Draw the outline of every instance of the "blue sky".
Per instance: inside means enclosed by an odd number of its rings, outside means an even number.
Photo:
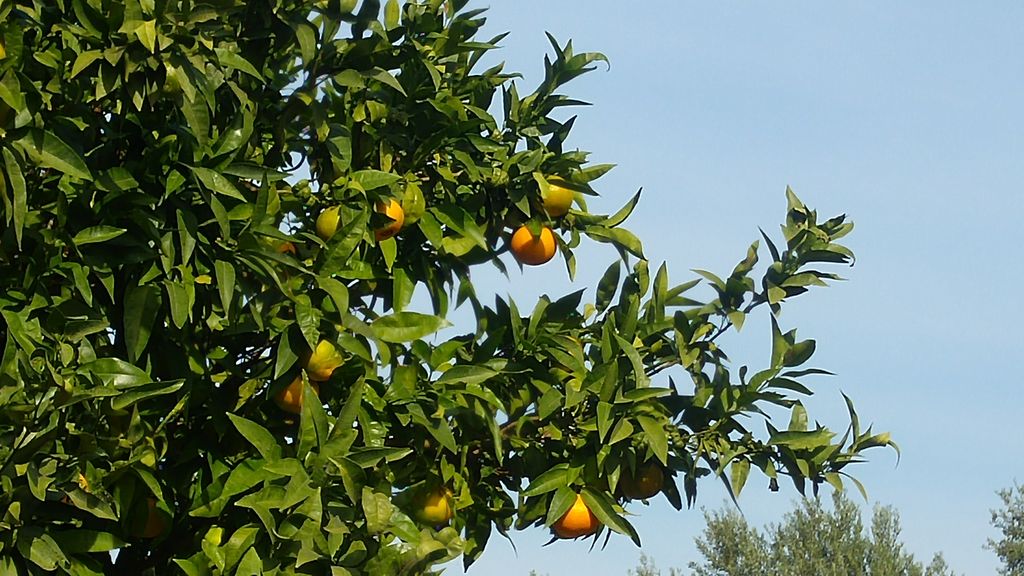
[[[628,226],[639,235],[654,266],[666,260],[675,282],[691,278],[691,267],[729,272],[761,227],[774,234],[784,214],[786,185],[824,217],[846,212],[858,225],[848,243],[859,256],[855,267],[839,271],[849,280],[798,298],[784,311],[780,324],[819,341],[814,363],[839,375],[814,381],[817,394],[807,402],[812,416],[841,431],[846,421],[840,390],[853,397],[863,420],[892,433],[904,452],[898,466],[893,452],[876,451],[855,472],[869,489],[869,503],[893,504],[901,512],[904,542],[922,561],[941,550],[955,570],[972,575],[996,573],[996,557],[982,546],[993,533],[988,511],[999,504],[994,491],[1024,479],[1024,435],[1019,430],[1020,360],[1024,358],[1024,308],[1020,299],[1024,153],[1024,4],[1013,1],[984,2],[847,0],[767,2],[709,1],[507,0],[491,3],[486,35],[512,31],[497,57],[525,74],[521,94],[537,85],[548,46],[543,31],[574,41],[577,51],[602,51],[612,63],[570,84],[566,92],[595,104],[580,114],[568,146],[591,151],[593,161],[618,163],[618,168],[598,182],[603,197],[590,205],[593,211],[615,210],[640,186],[646,192]],[[535,530],[514,535],[518,552],[497,536],[470,575],[485,576],[529,573],[625,575],[641,554],[625,537],[615,537],[603,552],[582,542],[559,542],[542,549],[548,535]],[[663,499],[631,509],[646,552],[664,569],[698,559],[693,539],[704,528],[700,509],[676,512]],[[573,290],[562,267],[553,264],[478,285],[478,291],[512,295],[527,311],[540,293],[559,295]],[[751,523],[759,524],[779,518],[797,496],[790,484],[771,494],[764,479],[753,475],[739,502]],[[736,363],[764,364],[769,325],[763,314],[725,345]],[[578,286],[593,286],[615,253],[598,246],[579,253]],[[721,507],[726,495],[711,481],[702,483],[698,507]]]

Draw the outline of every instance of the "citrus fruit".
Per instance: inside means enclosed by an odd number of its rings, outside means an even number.
[[[552,217],[561,217],[568,213],[573,201],[574,195],[572,190],[553,182],[549,182],[547,193],[543,197],[543,206],[548,215]]]
[[[622,476],[620,484],[623,495],[630,499],[645,499],[653,497],[661,491],[664,480],[664,473],[661,467],[656,463],[652,461],[640,466],[634,475],[627,472]]]
[[[404,211],[401,205],[395,199],[389,199],[386,205],[382,202],[377,204],[377,211],[387,216],[391,221],[382,227],[375,230],[375,237],[378,242],[394,236],[400,231],[404,223]]]
[[[310,380],[317,381],[324,381],[328,380],[335,369],[343,363],[343,358],[341,354],[333,344],[325,340],[321,340],[314,351],[306,358],[303,366],[305,369]]]
[[[435,526],[447,523],[454,515],[452,496],[451,492],[444,487],[431,490],[424,490],[415,501],[414,515],[416,520],[424,524]]]
[[[324,210],[317,218],[316,223],[316,231],[318,236],[326,242],[336,233],[340,219],[339,206],[334,206]]]
[[[275,247],[276,252],[283,254],[288,253],[292,254],[293,256],[297,253],[295,245],[291,241],[286,241],[279,244]]]
[[[274,399],[275,404],[284,411],[300,415],[303,403],[303,390],[304,390],[302,377],[298,376],[292,383],[275,394]],[[310,386],[314,392],[319,393],[319,386],[317,382],[310,380]]]
[[[547,227],[542,228],[539,236],[534,236],[525,224],[512,235],[510,248],[515,258],[521,263],[527,265],[539,265],[548,262],[554,255],[556,251],[556,244],[553,232]]]
[[[155,498],[147,498],[147,514],[145,524],[138,537],[149,539],[155,538],[165,533],[168,527],[168,520],[165,513],[157,508]]]
[[[567,539],[590,535],[596,532],[601,525],[600,521],[593,514],[584,501],[581,495],[577,494],[576,499],[572,506],[552,527],[554,531],[560,538]]]

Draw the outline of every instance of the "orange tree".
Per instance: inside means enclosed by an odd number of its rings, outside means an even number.
[[[784,301],[836,277],[818,265],[850,263],[853,254],[835,242],[853,227],[842,217],[821,221],[791,193],[780,245],[763,235],[771,259],[754,280],[757,243],[727,277],[700,271],[710,288],[707,301],[688,295],[696,281],[673,285],[664,266],[651,271],[638,238],[622,227],[638,197],[611,216],[586,211],[592,183],[609,169],[563,146],[574,122],[555,119],[558,108],[579,104],[558,90],[604,57],[555,43],[539,88],[524,97],[502,65],[478,71],[480,61],[501,39],[476,39],[484,19],[463,0],[375,1],[334,0],[6,0],[0,8],[0,193],[3,213],[0,258],[0,573],[375,574],[421,573],[459,556],[471,564],[495,532],[572,523],[562,534],[620,533],[640,542],[626,515],[631,497],[662,492],[676,509],[694,501],[699,477],[716,477],[738,494],[753,467],[776,489],[778,476],[789,476],[797,487],[841,484],[867,447],[891,445],[888,436],[861,430],[855,415],[842,437],[809,420],[801,401],[815,343],[780,329],[775,317]],[[516,254],[525,263],[545,262],[556,250],[574,276],[574,250],[584,238],[613,245],[620,252],[587,301],[583,292],[538,301],[527,315],[512,300],[482,298],[471,281],[474,268],[491,264],[505,273],[511,237],[523,227]],[[772,357],[760,371],[731,370],[718,339],[763,305],[772,315]],[[456,305],[471,306],[477,325],[448,340],[436,335]],[[430,297],[421,311],[409,310],[414,291]],[[787,426],[773,426],[772,414],[789,414]]]

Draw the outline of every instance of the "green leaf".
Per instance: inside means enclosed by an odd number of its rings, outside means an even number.
[[[634,426],[626,419],[622,417],[616,424],[612,430],[611,435],[608,441],[608,445],[613,445],[632,436],[634,431]]]
[[[155,322],[161,306],[161,291],[155,285],[146,285],[144,286],[129,286],[126,291],[124,314],[124,334],[129,360],[133,362],[140,358],[148,343]]]
[[[395,28],[399,25],[400,11],[398,0],[388,0],[385,6],[384,13],[384,20],[386,30],[391,30]]]
[[[128,231],[124,228],[120,228],[109,226],[101,225],[87,228],[82,230],[75,235],[72,240],[75,245],[79,246],[96,243],[101,243],[118,237]]]
[[[621,266],[619,261],[615,261],[609,267],[604,274],[598,284],[596,295],[595,305],[598,311],[602,312],[608,308],[618,288],[621,274]]]
[[[81,53],[77,56],[73,65],[70,77],[72,79],[79,74],[97,60],[103,57],[101,50],[89,50]]]
[[[303,378],[302,406],[300,415],[297,454],[300,459],[304,459],[314,447],[319,451],[328,440],[328,428],[327,417],[320,398],[312,388],[307,380]]]
[[[426,203],[421,187],[415,182],[408,182],[405,186],[405,193],[402,200],[402,206],[405,217],[405,226],[409,226],[419,221],[425,211]]]
[[[148,49],[150,53],[156,53],[156,36],[157,38],[156,23],[154,20],[149,20],[141,23],[135,28],[134,33],[142,44]]]
[[[22,93],[19,80],[14,69],[9,69],[0,80],[0,99],[17,112],[21,112],[25,107],[24,97]]]
[[[125,542],[110,533],[81,528],[73,530],[52,533],[52,537],[64,553],[73,554],[99,552],[107,552],[124,546]]]
[[[347,287],[336,279],[322,276],[317,276],[316,281],[319,288],[327,293],[331,298],[340,315],[348,312],[349,308],[349,295]]]
[[[186,97],[182,103],[180,109],[186,121],[189,132],[193,135],[200,150],[206,149],[210,139],[210,113],[208,104],[204,99],[196,97],[189,98],[186,91]],[[184,72],[180,72],[177,77],[183,86],[191,86]],[[180,70],[176,68],[171,69],[176,72]]]
[[[183,386],[184,382],[183,380],[158,382],[135,387],[113,398],[110,404],[114,410],[122,410],[139,402],[147,398],[175,393]]]
[[[201,518],[212,518],[218,516],[229,503],[231,498],[249,490],[265,480],[274,478],[279,474],[268,468],[263,460],[251,458],[242,461],[232,469],[219,495],[214,500],[203,503],[189,512],[190,516]]]
[[[381,317],[373,322],[372,327],[374,334],[383,341],[393,343],[409,342],[434,333],[452,324],[442,317],[413,312],[399,312]]]
[[[586,183],[596,180],[608,172],[616,166],[615,164],[600,164],[589,166],[580,171],[574,178],[574,180]]]
[[[290,369],[295,365],[299,358],[298,354],[292,345],[290,335],[295,333],[293,329],[282,333],[279,337],[273,372],[275,380],[280,378]],[[315,349],[317,342],[309,348]]]
[[[492,369],[480,366],[458,365],[446,370],[437,381],[438,384],[450,383],[452,382],[461,383],[467,386],[482,383],[499,374]]]
[[[371,77],[393,88],[404,96],[407,96],[406,92],[398,80],[388,71],[377,67],[371,74]]]
[[[9,182],[13,190],[13,200],[12,205],[13,213],[8,213],[7,217],[9,221],[13,218],[15,237],[20,248],[25,220],[27,213],[27,193],[25,180],[20,165],[12,152],[4,147],[3,155]],[[5,195],[5,204],[7,199]]]
[[[550,501],[545,521],[545,526],[551,526],[566,514],[576,501],[577,493],[570,487],[564,486],[556,490]]]
[[[200,552],[187,559],[174,559],[175,564],[184,571],[187,576],[210,576],[212,573],[209,568],[209,561],[203,552]]]
[[[417,383],[417,368],[414,366],[403,365],[395,368],[391,380],[391,384],[385,397],[390,402],[399,401],[399,402],[411,400],[415,395]]]
[[[813,354],[817,345],[814,340],[805,340],[792,345],[786,352],[783,357],[783,365],[786,367],[795,367],[804,364]]]
[[[275,461],[279,459],[281,455],[281,448],[276,439],[267,429],[252,421],[240,416],[228,412],[227,416],[238,431],[249,443],[253,445],[264,459],[268,461]]]
[[[645,434],[644,439],[654,454],[663,465],[668,465],[668,438],[664,426],[652,417],[641,415],[636,418]]]
[[[67,494],[73,506],[81,510],[88,512],[98,518],[115,521],[119,519],[109,504],[100,499],[96,496],[76,488]]]
[[[788,427],[788,431],[806,431],[808,426],[808,418],[807,411],[801,403],[797,402],[792,409],[790,422]]]
[[[47,534],[24,529],[17,532],[17,549],[26,558],[44,570],[53,572],[59,566],[67,566],[69,561],[62,551],[59,545]]]
[[[84,374],[92,374],[98,377],[104,385],[119,388],[127,388],[144,385],[153,382],[148,374],[136,366],[117,358],[101,358],[92,362],[83,364],[78,372]]]
[[[448,204],[439,207],[430,209],[430,213],[434,215],[438,220],[464,237],[471,239],[478,247],[487,249],[487,242],[483,231],[472,216],[464,209],[460,206]]]
[[[393,268],[393,274],[394,278],[392,294],[392,303],[393,307],[396,312],[401,312],[410,304],[415,291],[416,284],[406,271],[402,268]]]
[[[606,437],[611,427],[611,417],[612,405],[606,402],[599,402],[597,406],[597,415],[598,437],[602,442]]]
[[[206,188],[215,193],[223,195],[245,202],[247,201],[244,195],[226,178],[221,174],[213,170],[202,167],[190,167],[193,172]]]
[[[592,226],[585,229],[585,233],[593,239],[600,242],[610,243],[627,251],[639,258],[644,260],[642,245],[639,239],[631,232],[622,228],[605,228],[597,226]]]
[[[637,388],[647,388],[650,384],[650,380],[645,371],[641,357],[635,347],[628,341],[617,334],[613,335],[621,349],[626,355],[632,367]]]
[[[235,283],[235,271],[233,266],[228,262],[217,260],[214,265],[218,290],[225,316],[229,319],[231,305],[233,298]]]
[[[263,80],[262,76],[251,63],[240,55],[223,48],[218,47],[214,50],[221,65],[250,75],[258,80]]]
[[[307,21],[301,21],[294,28],[295,33],[300,46],[300,50],[304,64],[308,67],[314,61],[317,42],[317,33],[315,28]]]
[[[397,174],[371,169],[367,169],[354,172],[351,176],[351,180],[367,191],[373,190],[393,184],[399,181],[402,177]]]
[[[600,225],[610,228],[614,228],[624,222],[632,213],[639,201],[642,190],[641,188],[622,208],[613,215],[604,220]]]
[[[388,496],[384,494],[374,492],[369,486],[363,488],[361,500],[362,507],[366,521],[366,530],[372,534],[378,534],[384,531],[389,524],[394,508]]]
[[[164,285],[168,298],[168,302],[170,309],[172,322],[178,328],[182,328],[185,324],[190,316],[192,303],[187,290],[183,283],[165,280]]]
[[[296,324],[298,325],[307,345],[311,350],[316,349],[320,339],[319,326],[319,322],[320,316],[319,311],[314,311],[311,299],[305,294],[300,294],[294,298]]]
[[[750,462],[744,458],[740,458],[732,461],[730,468],[730,478],[734,498],[739,496],[746,482],[750,468]]]
[[[26,136],[16,142],[25,153],[41,166],[47,168],[51,168],[72,176],[85,180],[91,180],[92,176],[83,159],[77,152],[57,136],[47,131],[36,129],[31,129]]]
[[[786,446],[794,450],[812,449],[828,445],[834,433],[823,427],[813,431],[794,431],[778,432],[771,434],[769,444],[773,445]]]
[[[601,523],[616,532],[629,536],[638,547],[641,545],[640,539],[634,527],[624,518],[615,511],[614,503],[607,494],[585,487],[580,494],[588,507]]]
[[[558,464],[536,477],[522,493],[523,497],[529,497],[541,495],[558,489],[568,485],[568,473],[569,465],[564,464]]]

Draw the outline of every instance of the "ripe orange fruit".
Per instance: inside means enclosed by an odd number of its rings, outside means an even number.
[[[339,206],[334,206],[324,210],[317,218],[315,226],[317,235],[326,242],[336,233],[340,219]]]
[[[393,199],[390,199],[386,205],[382,202],[378,203],[376,207],[377,211],[385,215],[392,221],[375,231],[375,237],[378,242],[395,236],[401,229],[404,223],[404,211],[400,203]]]
[[[315,381],[325,381],[329,379],[334,370],[342,364],[345,359],[333,344],[325,340],[321,340],[314,351],[304,359],[303,367],[304,367],[310,380]]]
[[[620,481],[621,490],[623,495],[632,500],[651,498],[661,491],[664,481],[664,471],[656,462],[650,461],[640,466],[634,475],[626,471]]]
[[[281,243],[275,248],[276,252],[283,254],[288,253],[292,254],[293,256],[297,253],[295,245],[291,241],[286,241]]]
[[[552,527],[554,531],[560,538],[567,539],[590,535],[596,532],[601,525],[600,521],[594,515],[584,501],[581,495],[577,494],[574,504]]]
[[[445,524],[451,520],[454,514],[454,507],[452,499],[452,493],[446,488],[438,488],[431,490],[423,490],[418,496],[415,501],[414,515],[416,520],[426,525],[435,526]]]
[[[303,401],[303,381],[300,374],[291,384],[277,392],[273,398],[278,407],[287,412],[294,414],[300,414],[302,409]],[[316,381],[310,380],[310,385],[315,393],[319,394],[319,386]]]
[[[561,217],[568,213],[574,198],[574,194],[572,190],[562,186],[553,182],[549,182],[547,194],[543,196],[543,207],[550,217]]]
[[[147,498],[147,505],[148,510],[145,524],[142,531],[139,533],[139,537],[147,539],[155,538],[165,533],[168,527],[168,520],[164,512],[160,510],[156,507],[157,501],[153,498]]]
[[[524,224],[512,235],[510,248],[515,258],[521,263],[527,265],[541,265],[552,259],[556,251],[556,244],[553,232],[546,226],[541,229],[540,235],[535,237]]]

